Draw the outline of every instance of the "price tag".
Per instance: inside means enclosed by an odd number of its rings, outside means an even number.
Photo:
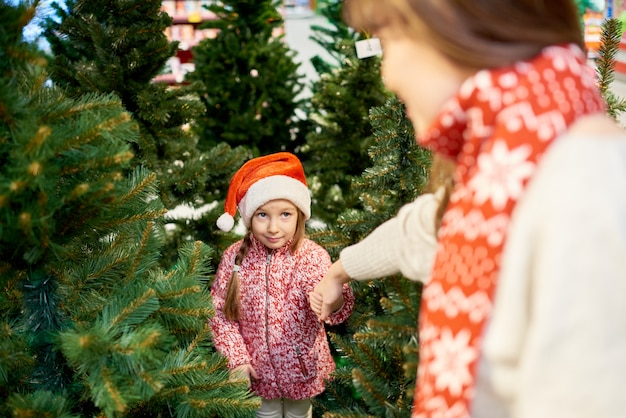
[[[362,59],[382,54],[382,49],[379,38],[368,38],[368,39],[358,41],[355,43],[357,58]]]

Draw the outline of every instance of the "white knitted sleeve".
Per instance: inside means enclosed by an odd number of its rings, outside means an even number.
[[[425,194],[420,196],[414,201],[402,207],[396,216],[382,224],[360,242],[342,250],[340,257],[343,267],[351,278],[358,280],[365,280],[383,277],[398,273],[402,273],[408,279],[425,282],[429,279],[437,243],[435,233],[435,216],[439,203],[439,198],[434,194]]]
[[[541,165],[516,208],[506,245],[491,319],[483,343],[483,359],[487,364],[487,377],[501,400],[506,400],[513,416],[519,418],[549,418],[624,417],[623,389],[626,385],[626,238],[626,143],[624,139],[599,136],[595,138],[571,137],[559,139],[543,157]],[[475,416],[483,416],[478,410]]]

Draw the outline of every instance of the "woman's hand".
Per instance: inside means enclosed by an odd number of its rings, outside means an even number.
[[[251,379],[259,379],[253,367],[249,364],[244,364],[234,368],[230,370],[230,380],[239,380],[246,379],[249,389],[251,386]]]
[[[325,276],[316,286],[313,292],[309,295],[309,299],[311,308],[321,321],[326,321],[333,312],[340,308],[343,303],[343,284],[348,282],[350,278],[344,270],[340,260],[332,264]]]

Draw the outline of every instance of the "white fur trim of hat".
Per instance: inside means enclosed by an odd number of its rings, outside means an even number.
[[[304,213],[305,219],[309,220],[311,211],[310,209],[311,201],[309,189],[301,182],[293,178],[281,175],[264,178],[259,180],[250,187],[247,192],[238,204],[239,211],[245,226],[250,228],[250,220],[254,213],[259,207],[272,200],[279,199],[285,199],[290,201]]]
[[[252,159],[245,163],[235,174],[231,180],[224,207],[224,212],[217,220],[217,225],[223,232],[233,229],[235,212],[238,209],[246,227],[250,227],[251,217],[258,208],[271,200],[282,199],[287,199],[302,211],[306,220],[310,219],[311,213],[311,199],[302,165],[295,155],[286,151]]]

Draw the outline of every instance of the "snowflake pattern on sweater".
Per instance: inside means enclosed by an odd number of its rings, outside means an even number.
[[[216,349],[229,359],[229,367],[233,368],[243,364],[251,364],[260,378],[252,381],[252,390],[264,399],[286,398],[298,400],[310,398],[324,391],[324,380],[329,378],[335,367],[329,348],[324,326],[310,308],[308,296],[327,271],[331,263],[328,253],[319,245],[308,239],[303,240],[295,254],[290,253],[289,243],[278,249],[270,251],[253,237],[249,251],[242,263],[239,271],[240,289],[240,321],[228,321],[222,312],[226,291],[231,275],[235,258],[242,241],[233,244],[224,253],[217,271],[211,291],[216,314],[210,321]],[[349,286],[344,286],[344,306],[330,317],[329,324],[334,325],[345,321],[351,313],[354,305],[354,296]]]

